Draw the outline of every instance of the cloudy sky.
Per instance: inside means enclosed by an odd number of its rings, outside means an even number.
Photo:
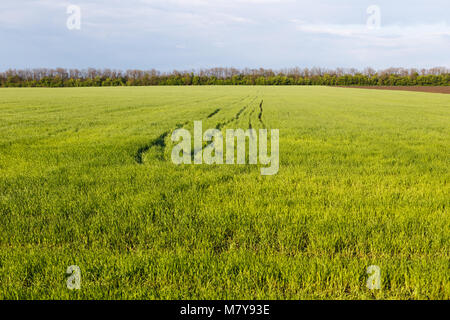
[[[302,67],[365,67],[384,68],[393,66],[416,67],[450,66],[450,0],[444,0],[276,0],[33,0],[0,0],[0,70],[12,68],[55,67],[79,68],[94,67],[156,69],[167,71],[175,69],[184,70],[218,66],[229,67],[252,67],[280,68],[297,66]],[[76,29],[76,11],[67,11],[70,4],[80,7],[80,29]]]

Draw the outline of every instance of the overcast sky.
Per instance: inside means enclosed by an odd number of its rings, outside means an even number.
[[[363,68],[369,66],[379,69],[393,66],[416,67],[450,66],[450,0],[236,0],[10,0],[0,0],[0,69],[17,68],[51,67],[84,68],[88,67],[130,69],[187,70],[208,67],[251,67],[280,68],[297,66],[302,67],[350,67]],[[68,5],[77,5],[81,11],[81,29],[68,29],[67,21],[72,15],[67,13]],[[370,5],[377,5],[380,9],[380,20],[376,19],[376,12],[367,10]],[[367,28],[368,18],[371,23],[375,28]],[[380,21],[380,29],[376,28],[376,21]]]

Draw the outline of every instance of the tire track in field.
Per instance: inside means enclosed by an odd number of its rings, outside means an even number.
[[[175,130],[183,127],[187,125],[190,121],[187,121],[181,124],[177,124],[175,128],[171,130],[168,130],[164,132],[156,138],[151,141],[150,143],[139,148],[134,158],[137,163],[142,165],[144,163],[143,158],[144,154],[153,148],[159,147],[163,155],[166,145],[165,141],[169,134]],[[218,114],[222,109],[218,108],[208,115],[205,119],[209,119],[213,117]],[[239,119],[240,115],[248,106],[248,105],[241,109],[235,117],[230,120]],[[240,102],[244,100],[250,96],[247,96],[238,101]],[[227,120],[226,124],[230,123]],[[201,149],[203,150],[205,146]]]
[[[259,105],[259,108],[258,119],[261,124],[263,128],[266,128],[265,124],[262,119],[263,113],[263,101],[262,99]],[[249,129],[253,129],[252,121],[252,117],[258,107],[254,109],[253,108],[249,115]]]
[[[238,121],[244,111],[246,111],[251,104],[257,99],[257,96],[255,96],[249,103],[242,108],[231,118],[223,122],[218,123],[215,128],[219,130],[220,130],[227,125],[233,122]],[[246,99],[245,98],[241,100],[241,101]]]
[[[258,115],[258,118],[264,129],[265,127],[266,129],[266,126],[262,119],[263,113],[263,100],[261,100],[259,107],[260,111]]]
[[[169,130],[163,133],[155,139],[149,144],[139,148],[135,156],[135,161],[139,164],[143,164],[143,155],[147,152],[152,148],[156,147],[160,147],[163,152],[166,146],[165,140],[167,136],[173,131]],[[185,123],[177,125],[175,130],[180,128],[187,124],[189,122],[185,122]]]
[[[172,130],[167,130],[155,139],[150,142],[150,143],[139,148],[136,153],[134,158],[137,164],[143,164],[143,155],[147,152],[154,147],[160,147],[164,150],[166,146],[165,140]],[[175,130],[187,125],[189,121],[187,121],[181,124],[177,124]],[[211,113],[208,118],[212,117],[220,111],[220,108]],[[204,100],[194,100],[196,101],[186,103],[181,105],[182,106],[192,103],[206,101]],[[218,96],[220,97],[216,97],[205,100],[209,101],[223,98],[223,96]],[[163,106],[166,104],[162,104],[159,106]]]
[[[215,115],[221,111],[220,107],[218,110],[217,108],[214,112],[207,116],[208,119],[213,117]]]
[[[233,122],[235,122],[239,120],[241,116],[257,98],[257,96],[256,96],[242,108],[231,118],[225,121],[226,122],[221,122],[216,125],[215,129],[221,130],[224,127]],[[208,145],[206,142],[205,144],[203,144],[201,149],[195,150],[194,151],[192,157],[192,161],[196,156],[199,152],[203,152]],[[247,96],[240,100],[240,102],[245,100],[245,99],[249,97],[250,96]]]

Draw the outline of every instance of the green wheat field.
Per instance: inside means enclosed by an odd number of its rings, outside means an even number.
[[[39,89],[0,89],[0,299],[450,299],[450,96],[442,94],[320,87],[138,87]],[[180,127],[193,131],[193,121],[203,121],[203,128],[280,129],[280,169],[276,176],[261,176],[260,165],[174,165],[171,160],[171,132]],[[81,268],[81,290],[68,290],[66,269],[72,264]],[[372,265],[380,266],[381,290],[369,290],[367,268]]]

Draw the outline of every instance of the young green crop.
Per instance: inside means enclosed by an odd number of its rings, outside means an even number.
[[[318,87],[118,87],[112,88],[36,89],[0,89],[0,299],[367,299],[450,299],[450,218],[449,214],[450,120],[450,96],[438,94]],[[258,165],[174,165],[170,159],[173,144],[169,138],[174,129],[183,127],[191,131],[194,121],[202,121],[204,128],[280,129],[280,167],[277,176],[261,176]],[[66,288],[66,268],[75,264],[81,268],[81,289],[71,291]],[[368,290],[366,269],[372,265],[380,266],[381,290]]]

